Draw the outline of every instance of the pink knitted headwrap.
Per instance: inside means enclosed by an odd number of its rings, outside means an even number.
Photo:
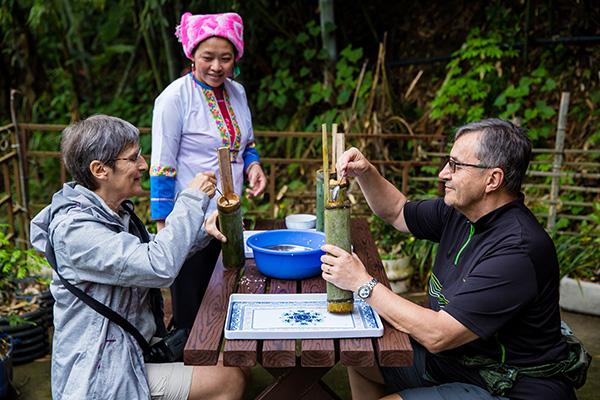
[[[182,15],[180,25],[176,27],[176,35],[182,43],[185,54],[189,59],[193,59],[192,52],[201,41],[213,36],[218,36],[229,40],[237,50],[236,61],[242,57],[244,48],[243,37],[243,23],[241,17],[236,13],[211,14],[203,15],[193,15],[189,12]]]

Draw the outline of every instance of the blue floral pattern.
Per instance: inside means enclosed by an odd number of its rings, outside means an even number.
[[[284,322],[293,326],[297,326],[298,325],[302,326],[317,325],[323,321],[323,316],[321,313],[313,311],[306,311],[301,309],[293,311],[291,310],[282,314],[281,318]]]

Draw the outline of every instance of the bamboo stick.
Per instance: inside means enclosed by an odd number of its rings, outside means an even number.
[[[232,174],[230,156],[230,147],[222,147],[218,149],[219,170],[220,172],[221,186],[223,195],[228,199],[230,195],[235,193]]]
[[[337,148],[336,153],[337,157],[335,162],[334,169],[339,159],[345,151],[345,135],[342,133],[338,133],[337,138]],[[341,184],[341,177],[338,173],[337,178],[338,184]],[[336,171],[337,173],[337,168]]]
[[[335,167],[337,160],[338,156],[337,152],[338,148],[337,143],[338,138],[338,134],[337,130],[338,126],[337,124],[332,124],[332,140],[331,149],[332,153],[331,158],[331,169],[335,171],[336,167]]]
[[[329,170],[328,165],[329,167],[328,152],[328,138],[327,127],[325,123],[322,126],[322,137],[323,167],[323,171],[324,193],[324,198],[325,204],[328,204],[330,200],[329,181]]]

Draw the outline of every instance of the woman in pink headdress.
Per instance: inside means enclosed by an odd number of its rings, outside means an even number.
[[[155,101],[152,126],[152,150],[150,174],[152,219],[157,220],[158,230],[164,227],[166,218],[172,210],[176,194],[188,185],[198,171],[214,171],[220,184],[217,149],[229,145],[235,191],[242,198],[244,176],[248,180],[247,198],[259,196],[264,192],[266,181],[254,143],[254,136],[251,117],[244,88],[232,80],[238,70],[235,62],[242,57],[244,49],[242,18],[236,13],[195,15],[185,12],[175,34],[182,43],[185,54],[192,62],[192,72],[172,82]],[[211,244],[188,259],[171,289],[174,322],[177,327],[191,328],[220,251],[220,242],[214,238]],[[216,195],[206,209],[206,215],[210,215],[216,208]]]

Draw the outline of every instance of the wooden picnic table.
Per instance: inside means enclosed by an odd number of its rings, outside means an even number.
[[[261,364],[276,380],[256,398],[263,399],[338,399],[337,395],[320,380],[338,361],[344,366],[372,366],[376,363],[382,366],[406,366],[412,364],[413,353],[408,336],[392,327],[384,320],[384,332],[381,338],[329,339],[309,339],[297,340],[290,339],[280,340],[225,340],[223,336],[229,297],[233,293],[263,294],[269,288],[268,293],[284,294],[295,293],[326,293],[326,283],[320,275],[302,280],[283,280],[266,277],[258,270],[253,259],[247,259],[243,272],[225,269],[219,257],[208,287],[184,350],[184,363],[188,365],[216,365],[222,347],[224,365],[249,367]],[[389,283],[366,218],[352,218],[351,223],[351,234],[354,251],[365,265],[370,274],[389,287]],[[253,229],[258,230],[280,229],[285,227],[283,220],[258,220]]]

